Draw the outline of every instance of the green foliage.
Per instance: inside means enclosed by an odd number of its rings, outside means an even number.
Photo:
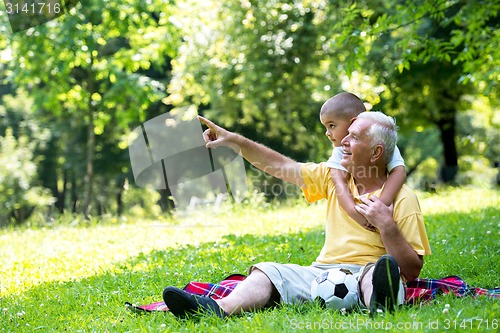
[[[38,84],[32,88],[37,105],[60,115],[65,111],[87,110],[90,106],[100,110],[95,118],[96,128],[100,127],[100,122],[106,122],[105,114],[114,111],[127,117],[127,113],[134,111],[128,119],[134,119],[146,109],[149,101],[157,99],[157,90],[162,88],[162,84],[142,75],[134,74],[139,71],[162,65],[168,55],[173,56],[176,46],[175,27],[169,24],[168,15],[169,1],[161,0],[146,3],[142,2],[126,5],[97,0],[84,2],[61,19],[33,28],[24,33],[15,34],[11,38],[11,50],[14,58],[10,67],[12,79],[18,84]],[[135,96],[125,96],[122,91],[135,91]]]
[[[416,129],[432,135],[432,128],[437,128],[440,133],[440,148],[442,155],[436,159],[440,165],[440,180],[453,183],[458,182],[456,176],[461,148],[457,143],[463,140],[464,136],[476,135],[474,130],[464,134],[454,127],[460,113],[470,109],[472,100],[482,100],[485,93],[494,105],[498,100],[495,91],[495,84],[490,84],[492,72],[498,73],[498,65],[493,61],[487,61],[480,56],[472,56],[478,49],[482,49],[482,37],[478,37],[477,26],[482,26],[491,38],[497,39],[498,21],[498,1],[473,2],[453,1],[434,2],[436,1],[398,1],[394,3],[383,1],[375,4],[366,2],[365,6],[372,9],[371,20],[360,27],[372,40],[368,60],[363,67],[370,73],[378,78],[378,83],[384,86],[385,90],[381,95],[382,103],[376,107],[387,113],[397,116],[402,136],[415,136],[412,132]],[[436,158],[434,150],[428,149],[426,158]],[[419,147],[408,146],[406,151],[418,151]],[[457,38],[458,35],[468,35],[467,41]],[[486,15],[483,8],[490,8]],[[476,68],[480,62],[481,69]],[[469,35],[472,29],[474,36]],[[410,168],[418,167],[410,164]],[[476,133],[480,135],[480,128]],[[462,171],[466,167],[461,165]]]
[[[161,210],[157,203],[158,203],[160,196],[157,192],[151,189],[144,189],[126,185],[123,197],[123,203],[126,208],[124,214],[134,219],[152,219],[157,218],[161,216]]]
[[[415,1],[401,0],[394,3],[385,1],[367,2],[367,6],[373,9],[376,13],[368,24],[360,29],[366,29],[367,34],[377,38],[388,34],[398,42],[390,45],[392,54],[399,54],[398,61],[394,65],[400,72],[411,67],[411,63],[418,61],[426,63],[431,60],[450,62],[463,68],[462,82],[472,80],[488,82],[485,88],[486,95],[496,89],[499,63],[499,50],[493,46],[499,41],[499,11],[498,0],[474,1],[441,1],[427,0]],[[429,31],[429,20],[437,23],[440,29],[448,30],[449,34],[435,34]]]
[[[483,156],[491,162],[498,162],[500,154],[500,113],[496,110],[496,106],[492,104],[492,100],[484,96],[473,100],[472,104],[470,109],[460,113],[457,118],[457,128],[459,135],[459,139],[457,145],[461,155],[467,155],[473,158],[475,156]]]
[[[450,180],[455,177],[460,147],[456,147],[452,138],[457,134],[452,127],[457,113],[470,108],[470,96],[489,95],[492,104],[497,104],[494,74],[498,76],[498,67],[494,59],[482,52],[496,43],[485,44],[485,35],[498,40],[497,1],[470,2],[458,1],[388,1],[380,0],[351,3],[337,3],[318,1],[299,1],[292,4],[283,1],[247,2],[236,1],[195,4],[189,1],[190,12],[183,17],[182,33],[185,41],[178,57],[173,63],[173,79],[169,87],[170,97],[166,100],[175,106],[194,104],[199,110],[223,125],[266,144],[298,160],[327,158],[330,149],[326,140],[311,140],[312,135],[321,138],[322,129],[316,117],[319,105],[342,88],[355,92],[375,108],[396,116],[402,129],[403,142],[411,143],[405,151],[420,150],[419,143],[411,140],[416,127],[434,138],[433,127],[441,131],[440,157],[428,149],[411,164],[409,168],[417,168],[420,160],[435,157],[443,170],[451,170]],[[478,27],[485,28],[480,34]]]
[[[98,0],[82,1],[67,14],[53,21],[10,36],[9,50],[13,60],[5,64],[5,75],[9,83],[26,89],[33,99],[33,109],[41,126],[50,128],[52,132],[49,150],[40,152],[44,157],[41,177],[58,201],[57,205],[60,212],[70,206],[86,215],[93,205],[93,214],[101,214],[106,197],[115,197],[128,173],[129,161],[123,144],[131,127],[146,119],[151,110],[165,95],[165,81],[168,77],[169,60],[174,57],[180,40],[177,34],[177,29],[170,21],[173,5],[169,0],[139,1],[125,4]],[[65,197],[67,190],[72,190],[72,198]]]
[[[499,31],[498,0],[466,1],[405,0],[335,1],[231,0],[227,1],[163,0],[117,2],[100,0],[84,0],[58,19],[13,35],[0,34],[0,93],[15,92],[17,97],[5,98],[0,123],[2,130],[11,126],[15,138],[25,135],[34,143],[33,156],[39,164],[36,177],[56,200],[57,211],[83,212],[86,196],[90,197],[90,215],[121,213],[120,200],[126,180],[131,181],[130,164],[126,150],[127,134],[142,122],[175,107],[191,106],[219,123],[301,161],[322,161],[330,155],[331,147],[318,120],[318,110],[324,101],[341,90],[353,91],[374,108],[396,116],[401,129],[401,143],[409,169],[415,169],[413,184],[433,182],[440,165],[459,162],[458,182],[475,183],[471,178],[481,166],[471,162],[477,152],[492,164],[499,157],[498,120]],[[457,124],[455,136],[442,145],[436,127],[446,121],[442,128]],[[255,182],[268,187],[285,185],[262,177]],[[7,16],[0,9],[0,30],[6,32]]]
[[[301,159],[320,156],[324,159],[329,152],[328,140],[311,140],[309,134],[311,130],[321,131],[318,116],[319,107],[329,96],[329,89],[338,90],[339,78],[325,70],[329,63],[329,51],[321,49],[324,42],[324,4],[301,2],[288,3],[279,1],[240,2],[232,0],[227,2],[189,3],[191,11],[183,19],[182,33],[186,42],[181,49],[179,57],[173,63],[173,79],[169,86],[170,95],[168,101],[175,106],[195,104],[199,110],[223,125],[262,142],[288,155]],[[257,139],[255,132],[260,134]]]
[[[11,129],[7,129],[5,135],[0,137],[0,226],[4,226],[11,222],[20,223],[25,221],[31,214],[36,207],[50,206],[54,201],[46,189],[36,186],[36,166],[32,159],[33,151],[33,145],[28,142],[26,136],[21,136],[18,140],[14,137]]]

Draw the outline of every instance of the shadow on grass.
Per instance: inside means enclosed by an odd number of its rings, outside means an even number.
[[[258,236],[250,235],[240,236],[228,235],[217,241],[142,254],[116,265],[114,269],[93,277],[66,282],[44,283],[20,295],[9,295],[0,300],[4,318],[0,326],[7,331],[31,330],[48,331],[124,331],[156,331],[164,329],[166,323],[178,322],[169,313],[147,314],[140,320],[125,309],[124,302],[143,304],[162,300],[161,293],[168,284],[180,287],[191,281],[217,282],[234,273],[246,274],[248,268],[251,264],[263,261],[288,262],[307,265],[314,261],[323,244],[324,238],[323,230],[318,228],[294,234],[285,234],[273,236]],[[426,261],[421,277],[440,278],[449,275],[458,275],[471,285],[491,288],[500,285],[498,259],[500,252],[498,225],[499,208],[489,208],[480,211],[434,215],[426,218],[427,230],[433,253]]]

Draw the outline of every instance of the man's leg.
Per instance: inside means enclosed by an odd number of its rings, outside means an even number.
[[[229,315],[238,314],[244,311],[258,309],[263,307],[270,303],[279,301],[279,294],[267,276],[260,270],[255,268],[244,281],[240,282],[236,288],[226,297],[216,301],[209,297],[194,295],[188,293],[178,288],[169,286],[163,291],[163,299],[172,314],[178,317],[183,318],[193,314],[205,312],[214,314],[222,318]]]
[[[226,297],[215,301],[228,315],[239,314],[245,311],[250,311],[262,308],[268,305],[279,301],[279,294],[267,275],[257,268],[255,268],[246,279],[239,283],[235,289]]]
[[[372,313],[379,309],[385,309],[391,311],[398,305],[402,304],[404,301],[404,288],[401,282],[399,269],[395,260],[391,255],[384,255],[378,260],[376,264],[368,268],[367,272],[364,272],[361,277],[360,285],[362,300],[366,307],[370,309]]]
[[[373,266],[372,266],[361,276],[360,287],[360,296],[361,300],[366,307],[369,308],[370,306],[370,300],[372,295],[373,289],[372,279],[373,277]]]

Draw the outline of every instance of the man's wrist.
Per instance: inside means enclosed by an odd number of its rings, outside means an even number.
[[[392,219],[390,219],[379,225],[378,229],[381,234],[382,237],[386,236],[391,237],[389,236],[395,235],[399,233],[399,229],[398,229],[394,220]]]
[[[241,135],[233,132],[228,132],[226,139],[229,143],[239,146],[243,146],[245,144],[245,140],[250,140]]]

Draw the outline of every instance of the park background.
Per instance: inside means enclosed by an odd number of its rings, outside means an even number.
[[[430,237],[434,251],[454,249],[459,255],[483,262],[464,268],[438,255],[425,272],[431,277],[457,273],[486,288],[498,285],[498,255],[500,128],[498,85],[500,74],[500,1],[420,0],[328,1],[230,0],[221,2],[185,0],[113,1],[90,0],[79,2],[65,14],[49,22],[13,34],[6,25],[0,26],[0,213],[3,257],[1,291],[7,331],[23,326],[30,319],[29,298],[46,297],[53,309],[45,314],[54,317],[67,289],[93,300],[91,290],[114,293],[106,303],[117,306],[125,300],[114,292],[124,290],[127,297],[153,302],[167,281],[181,285],[196,279],[220,278],[237,271],[243,274],[248,260],[263,257],[243,245],[284,256],[283,261],[298,257],[305,264],[313,260],[316,249],[289,249],[288,236],[321,244],[322,206],[304,207],[300,193],[246,165],[250,196],[236,207],[222,207],[220,215],[207,220],[200,215],[181,222],[170,191],[140,188],[134,182],[128,150],[129,134],[146,121],[177,110],[190,110],[300,161],[326,161],[332,149],[317,116],[323,101],[343,90],[355,93],[371,108],[395,117],[400,130],[398,145],[404,155],[408,176],[407,183],[420,194],[429,231],[438,232]],[[66,303],[65,322],[97,329],[119,325],[121,313],[111,321],[73,323],[74,307],[92,303],[93,316],[115,315],[99,307],[104,301]],[[206,272],[196,265],[179,274],[165,277],[166,256],[173,255],[181,267],[200,258],[200,248],[213,268]],[[483,302],[466,308],[463,314],[485,311],[484,319],[498,319],[498,303]],[[204,240],[182,226],[208,226]],[[126,316],[127,327],[163,322],[158,316],[136,325]],[[220,258],[221,254],[241,259],[242,264],[229,264]],[[275,315],[284,323],[290,314],[283,310]],[[193,245],[208,239],[215,241],[209,245]],[[410,320],[415,314],[410,311],[402,320]],[[268,321],[258,315],[247,320]],[[49,300],[45,288],[55,291]],[[181,249],[165,251],[173,245]],[[42,267],[53,267],[50,274]],[[303,310],[293,309],[296,316]]]
[[[128,141],[131,131],[146,121],[179,107],[188,107],[228,128],[258,141],[299,161],[322,161],[328,158],[331,148],[318,117],[319,108],[325,100],[341,91],[354,92],[372,109],[394,116],[400,128],[399,144],[407,165],[408,183],[415,189],[431,190],[440,184],[490,187],[498,183],[496,167],[500,161],[500,122],[498,84],[500,74],[498,1],[357,1],[339,2],[317,1],[213,1],[82,1],[60,18],[24,31],[0,36],[1,151],[0,224],[24,223],[31,216],[51,220],[62,214],[78,214],[88,218],[102,216],[142,215],[152,217],[168,214],[175,205],[168,191],[144,191],[135,186],[128,153]],[[273,180],[251,181],[253,188],[282,199],[285,193],[271,193]]]

